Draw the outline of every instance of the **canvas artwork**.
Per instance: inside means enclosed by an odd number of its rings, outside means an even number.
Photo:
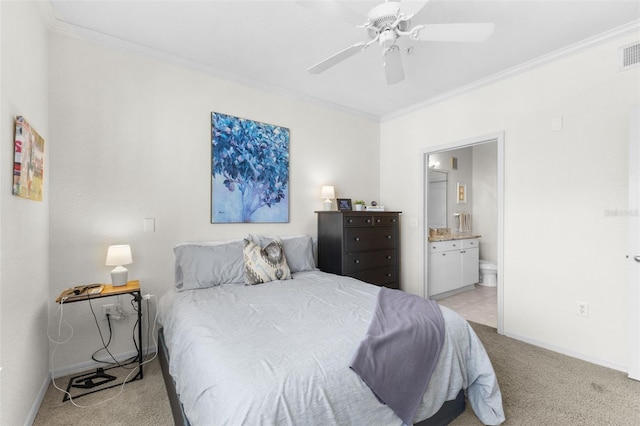
[[[13,189],[12,193],[15,195],[37,201],[42,201],[43,197],[44,175],[44,147],[45,141],[29,124],[23,117],[19,116],[16,119],[14,150]]]
[[[212,164],[211,168],[212,188],[211,223],[285,223],[289,221],[289,199],[288,195],[289,177],[289,129],[282,127],[214,112],[212,112]]]

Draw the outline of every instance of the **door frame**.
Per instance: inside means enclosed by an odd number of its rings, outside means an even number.
[[[636,105],[631,110],[629,124],[629,210],[629,251],[627,256],[629,273],[629,314],[630,318],[629,329],[629,354],[628,377],[640,381],[640,264],[635,261],[635,256],[640,255],[640,219],[638,212],[640,205],[640,105]]]
[[[427,175],[428,169],[428,159],[429,155],[451,150],[492,142],[496,142],[497,168],[497,223],[497,266],[498,270],[497,279],[497,330],[498,334],[504,334],[504,240],[504,144],[505,138],[504,131],[497,132],[421,149],[421,176],[422,210],[421,235],[425,236],[425,241],[422,245],[422,254],[421,258],[422,266],[422,287],[423,297],[428,297],[428,263],[426,259],[428,243],[426,244],[428,222],[427,221],[428,179]]]

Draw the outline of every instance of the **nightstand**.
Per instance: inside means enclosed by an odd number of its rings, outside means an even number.
[[[114,286],[109,284],[105,284],[101,292],[96,294],[87,294],[86,291],[77,295],[66,295],[64,291],[56,300],[56,303],[61,303],[66,304],[98,299],[128,294],[132,296],[137,305],[138,344],[137,347],[138,373],[127,382],[143,379],[142,326],[142,313],[140,284],[138,280],[133,281],[128,281],[126,285],[120,286]],[[72,387],[86,389],[88,391],[72,397],[77,398],[86,395],[117,386],[122,385],[122,382],[110,384],[109,386],[101,386],[112,381],[118,381],[112,376],[105,372],[118,366],[106,368],[97,368],[95,372],[82,374],[71,378],[66,389],[68,393]],[[66,392],[62,402],[69,400],[69,394]],[[100,389],[90,390],[96,387],[100,387]]]

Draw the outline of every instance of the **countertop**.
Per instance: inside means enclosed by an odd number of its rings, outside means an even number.
[[[480,238],[481,236],[482,235],[472,234],[468,234],[462,233],[460,234],[452,234],[433,237],[428,237],[428,242],[433,242],[448,241],[466,239]]]

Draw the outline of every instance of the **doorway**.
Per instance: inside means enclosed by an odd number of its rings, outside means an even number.
[[[423,213],[426,235],[433,231],[433,212],[438,212],[436,220],[444,228],[450,229],[458,237],[460,233],[474,235],[474,225],[477,221],[477,227],[485,230],[485,250],[482,250],[482,238],[475,240],[480,242],[480,256],[490,256],[497,266],[497,280],[493,295],[495,304],[498,333],[503,334],[504,323],[503,314],[504,281],[503,277],[504,181],[504,132],[491,134],[431,147],[422,151],[423,201]],[[495,193],[490,210],[491,218],[487,219],[486,215],[476,215],[472,209],[483,210],[482,203],[487,201],[487,197],[483,197],[481,184],[473,187],[470,172],[457,168],[472,160],[455,157],[475,149],[482,153],[492,152],[494,168],[492,172],[495,178]],[[440,171],[439,176],[448,176],[446,208],[433,206],[442,202],[430,200],[435,193],[441,196],[442,184],[430,184],[436,170]],[[423,292],[426,297],[431,297],[429,278],[429,243],[423,244]],[[489,220],[496,224],[493,228],[486,228]],[[441,218],[443,209],[448,219],[443,222]],[[483,163],[479,162],[473,166],[481,169]],[[460,290],[471,290],[474,286],[468,286]],[[431,275],[441,275],[434,270]]]

